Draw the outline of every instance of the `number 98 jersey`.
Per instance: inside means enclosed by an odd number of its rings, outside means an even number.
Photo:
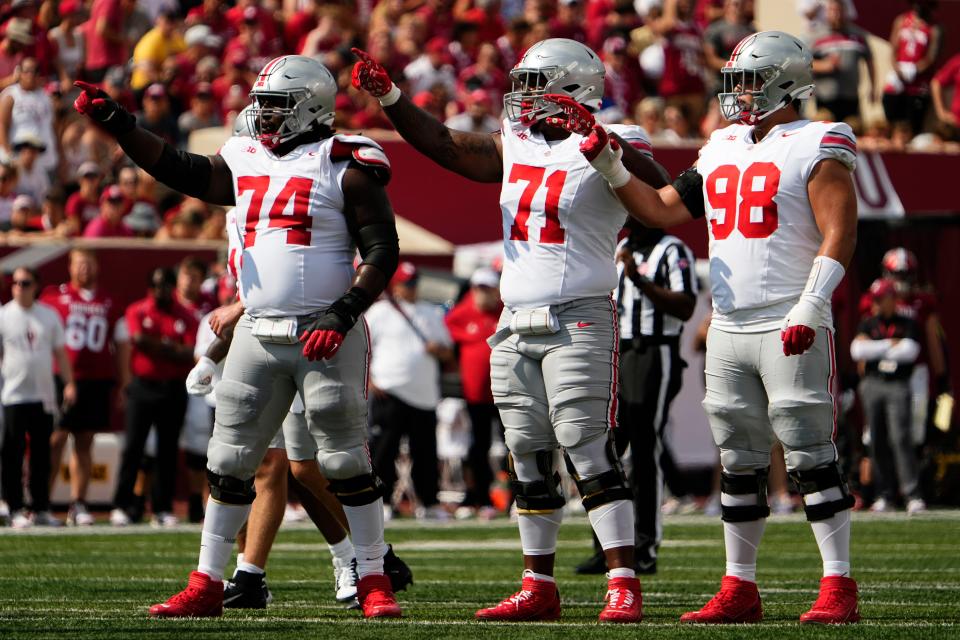
[[[714,311],[712,325],[730,332],[760,332],[779,328],[782,321],[802,293],[823,239],[815,220],[808,196],[808,181],[815,166],[823,159],[836,159],[853,172],[856,159],[856,139],[849,126],[843,123],[799,121],[774,126],[758,144],[752,140],[753,126],[734,125],[715,131],[700,152],[697,168],[703,179],[703,195],[709,234],[710,276]],[[822,326],[833,327],[828,306],[822,319]]]
[[[283,317],[307,315],[327,307],[348,289],[354,273],[353,260],[356,251],[344,214],[343,176],[353,158],[366,165],[379,164],[389,166],[380,146],[366,137],[338,135],[316,142],[304,144],[282,157],[274,156],[257,141],[247,137],[232,137],[219,151],[232,172],[236,197],[236,226],[240,247],[231,260],[237,271],[238,288],[246,313],[253,317]]]
[[[595,171],[578,149],[583,136],[571,135],[562,141],[548,142],[539,134],[526,127],[515,126],[504,119],[502,137],[503,181],[500,199],[504,238],[504,268],[501,280],[501,294],[504,304],[512,310],[558,304],[582,298],[608,296],[617,284],[615,253],[618,234],[628,214],[605,179]],[[650,143],[642,127],[610,124],[608,129],[651,158]]]

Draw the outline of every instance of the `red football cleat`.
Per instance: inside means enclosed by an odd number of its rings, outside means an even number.
[[[362,607],[363,613],[366,618],[397,618],[403,615],[394,595],[389,578],[382,574],[371,574],[360,579],[357,585],[357,598]]]
[[[152,605],[148,613],[153,617],[218,617],[222,615],[224,586],[222,581],[213,579],[206,574],[194,570],[190,575],[186,589],[168,599],[165,603]]]
[[[524,577],[520,591],[505,599],[496,606],[477,611],[475,615],[477,620],[492,621],[550,621],[560,619],[561,611],[559,592],[555,583],[536,579],[532,577]]]
[[[721,589],[703,608],[698,611],[684,613],[679,620],[683,623],[720,624],[760,622],[763,617],[762,604],[756,584],[733,576],[723,576],[721,584]]]
[[[640,581],[636,578],[614,578],[609,580],[606,597],[607,603],[599,617],[600,622],[623,623],[634,623],[642,621],[642,598]]]
[[[800,616],[800,622],[807,624],[842,624],[858,622],[861,618],[858,609],[858,589],[856,581],[848,577],[838,576],[828,576],[821,579],[819,596],[810,610]]]

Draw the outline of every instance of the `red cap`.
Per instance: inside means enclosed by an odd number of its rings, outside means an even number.
[[[469,93],[467,97],[469,103],[482,104],[488,106],[492,106],[492,101],[488,92],[482,89],[475,89]]]
[[[124,193],[123,192],[118,185],[114,184],[107,187],[102,193],[100,199],[101,204],[108,201],[121,201],[125,199]]]
[[[448,50],[448,43],[445,38],[437,36],[428,41],[425,46],[425,52],[430,53],[446,53]]]
[[[412,101],[417,106],[423,109],[433,108],[436,104],[436,98],[430,91],[422,91],[414,96]]]
[[[419,276],[419,272],[414,264],[405,260],[399,264],[389,284],[393,286],[400,284],[407,284],[415,282]]]
[[[876,300],[888,296],[896,296],[896,285],[891,279],[881,278],[873,282],[870,288],[870,295]]]
[[[62,0],[59,6],[59,16],[64,17],[79,12],[80,8],[80,4],[78,0]]]

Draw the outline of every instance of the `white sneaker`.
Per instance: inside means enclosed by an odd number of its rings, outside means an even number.
[[[906,507],[907,515],[914,515],[926,512],[927,510],[927,506],[924,500],[920,498],[913,498],[908,501]]]
[[[335,597],[338,602],[344,603],[349,602],[355,599],[357,595],[357,578],[352,561],[344,562],[333,556],[332,560],[336,593]]]
[[[487,505],[489,506],[483,506],[478,509],[476,514],[478,519],[487,521],[492,520],[497,517],[499,513],[495,507]]]
[[[117,527],[122,527],[129,526],[132,522],[128,514],[123,509],[115,508],[110,513],[110,525]]]
[[[283,523],[292,523],[303,522],[309,517],[304,508],[300,505],[293,505],[288,503],[286,506],[283,518]]]
[[[59,527],[63,526],[63,522],[52,514],[49,510],[34,513],[33,520],[33,524],[37,526]]]
[[[159,512],[161,513],[154,514],[151,520],[151,526],[158,528],[171,528],[177,526],[179,523],[179,518],[170,512]]]
[[[474,507],[464,505],[457,507],[454,513],[455,520],[467,520],[472,518],[477,515],[477,511]]]
[[[429,507],[417,507],[415,515],[418,520],[439,521],[446,521],[450,519],[450,513],[439,504],[436,504]]]
[[[9,507],[5,501],[0,500],[0,526],[5,526],[9,525],[10,521],[10,512]]]
[[[870,511],[876,513],[883,513],[891,511],[891,507],[885,498],[881,497],[874,501],[870,507]]]
[[[85,504],[79,502],[73,504],[68,511],[67,518],[67,524],[73,526],[90,526],[95,523],[95,519],[93,515],[89,513]]]
[[[11,519],[11,527],[15,529],[24,529],[32,527],[34,523],[28,512],[24,510],[18,510],[13,515]]]

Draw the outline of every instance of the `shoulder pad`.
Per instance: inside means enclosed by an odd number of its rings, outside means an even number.
[[[619,136],[626,142],[648,157],[653,157],[652,146],[650,139],[646,131],[642,127],[634,125],[623,125],[616,124],[608,126],[609,131]]]
[[[349,161],[357,167],[368,171],[385,186],[391,177],[391,169],[389,159],[380,145],[366,137],[360,136],[336,135],[332,142],[330,154],[332,162]]]
[[[852,172],[856,165],[857,149],[856,138],[850,126],[845,123],[828,123],[820,138],[819,145],[820,152],[841,162]]]

